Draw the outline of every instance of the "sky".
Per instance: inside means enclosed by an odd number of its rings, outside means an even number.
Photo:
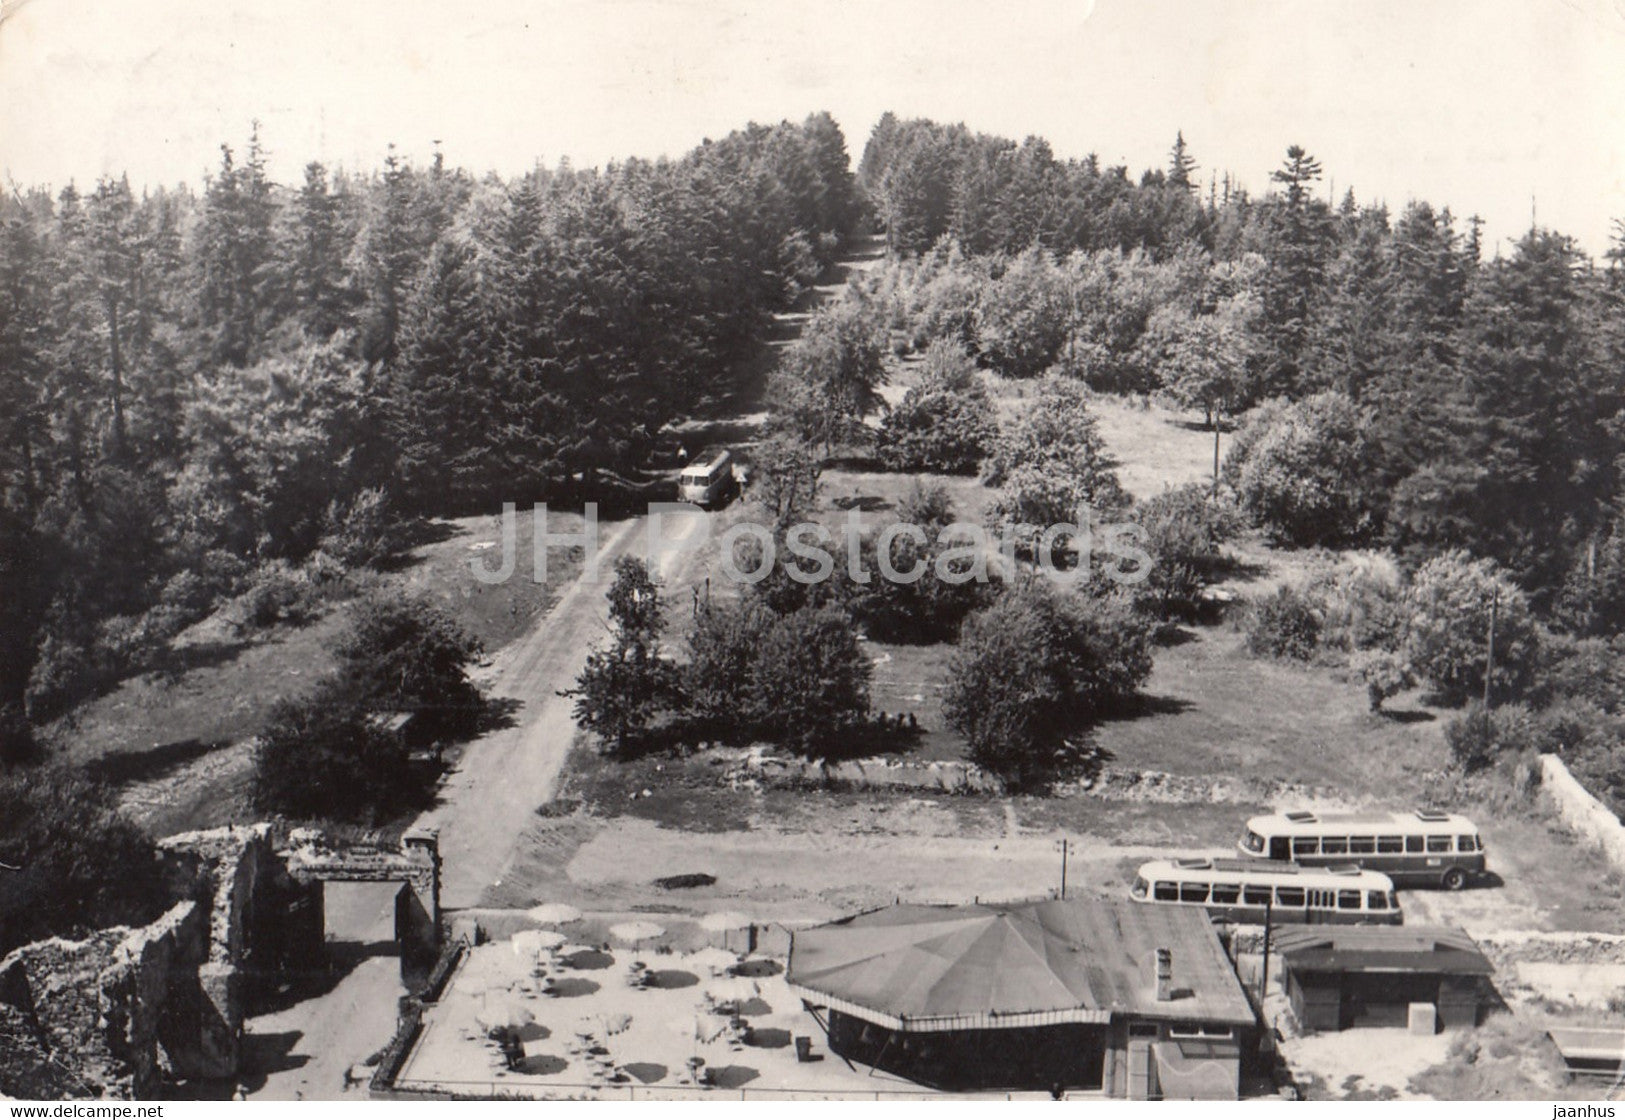
[[[135,185],[200,181],[217,164],[222,141],[240,147],[258,118],[273,177],[294,184],[310,158],[360,170],[378,166],[389,143],[421,163],[439,141],[449,164],[509,174],[566,157],[579,167],[628,156],[674,155],[742,124],[830,111],[843,128],[854,163],[881,112],[961,122],[993,135],[1046,137],[1061,158],[1097,153],[1105,163],[1162,167],[1177,130],[1206,173],[1227,171],[1259,194],[1290,143],[1302,144],[1325,165],[1324,190],[1399,207],[1413,197],[1482,216],[1497,247],[1538,223],[1572,235],[1593,255],[1606,248],[1612,219],[1625,217],[1625,0],[1003,0],[317,0],[0,0],[0,171],[17,185],[90,183],[103,174],[127,173]]]

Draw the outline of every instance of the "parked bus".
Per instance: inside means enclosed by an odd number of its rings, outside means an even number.
[[[1432,811],[1396,813],[1319,813],[1300,811],[1251,818],[1237,846],[1243,857],[1290,861],[1309,866],[1352,864],[1387,875],[1401,886],[1441,887],[1458,891],[1486,870],[1483,845],[1474,823],[1458,815]]]
[[[679,499],[707,509],[721,507],[737,489],[733,458],[727,450],[705,452],[684,467],[679,476]]]
[[[1290,862],[1204,858],[1149,861],[1140,867],[1130,896],[1141,903],[1203,906],[1214,919],[1247,924],[1264,924],[1268,910],[1271,922],[1319,924],[1402,924],[1403,916],[1391,881],[1386,875],[1349,866],[1334,868],[1306,868]]]

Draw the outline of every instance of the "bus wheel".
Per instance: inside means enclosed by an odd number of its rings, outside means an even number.
[[[1451,868],[1442,876],[1442,885],[1446,890],[1459,891],[1463,889],[1467,882],[1467,874],[1462,868]]]

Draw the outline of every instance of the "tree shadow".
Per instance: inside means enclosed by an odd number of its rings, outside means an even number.
[[[482,705],[474,723],[473,738],[481,737],[496,731],[512,729],[518,725],[518,714],[524,707],[524,701],[511,697],[487,697]]]
[[[1192,629],[1172,621],[1165,621],[1157,626],[1152,633],[1152,640],[1159,648],[1174,648],[1198,641],[1200,636]]]
[[[1172,426],[1185,431],[1198,432],[1213,434],[1214,428],[1213,424],[1204,419],[1199,420],[1180,418],[1166,421]],[[1237,421],[1221,418],[1216,421],[1220,434],[1234,432],[1237,428]]]
[[[560,1056],[546,1054],[528,1055],[519,1061],[514,1068],[515,1072],[533,1076],[547,1076],[560,1073],[568,1068],[568,1062]]]
[[[646,981],[649,987],[657,989],[678,989],[690,987],[697,985],[699,979],[697,975],[691,972],[673,969],[650,972]]]
[[[1119,708],[1100,714],[1101,722],[1125,722],[1158,715],[1176,715],[1185,713],[1195,708],[1195,703],[1182,697],[1146,694],[1141,693],[1135,696]]]
[[[717,1088],[726,1089],[740,1088],[759,1077],[759,1071],[753,1068],[735,1065],[720,1067],[714,1067],[709,1070],[706,1076],[707,1083]]]
[[[850,453],[829,456],[823,464],[826,471],[836,470],[857,473],[879,473],[885,471],[885,465],[874,455]]]
[[[1242,559],[1229,552],[1224,552],[1213,562],[1210,572],[1211,580],[1215,582],[1224,581],[1228,582],[1249,583],[1256,582],[1270,574],[1270,566],[1266,564]]]
[[[857,510],[865,513],[894,508],[892,503],[885,498],[878,495],[854,495],[832,498],[830,504],[834,507],[843,511]]]
[[[558,998],[577,998],[593,994],[599,991],[601,986],[595,981],[584,977],[565,977],[558,980],[547,988],[546,995]]]
[[[1390,722],[1405,725],[1425,723],[1435,721],[1436,717],[1433,713],[1419,709],[1394,710],[1382,707],[1377,713],[1380,717]]]
[[[224,741],[203,741],[196,738],[171,742],[142,751],[126,751],[101,756],[85,766],[86,775],[94,780],[114,785],[149,781],[170,775],[196,760],[230,745]]]

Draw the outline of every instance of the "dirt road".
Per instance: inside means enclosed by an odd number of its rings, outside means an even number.
[[[606,595],[617,558],[630,553],[650,562],[651,573],[674,599],[699,558],[693,552],[648,556],[648,516],[598,524],[599,561],[596,580],[585,574],[570,585],[553,607],[528,634],[498,653],[486,677],[487,694],[495,700],[516,702],[511,724],[466,746],[458,766],[442,786],[441,802],[417,822],[440,829],[443,870],[442,903],[449,909],[474,906],[489,887],[497,886],[536,810],[551,799],[576,730],[571,700],[557,694],[574,683],[594,646],[604,644],[608,630]],[[530,578],[526,572],[516,572],[513,578]]]
[[[704,565],[699,551],[679,551],[652,558],[646,553],[648,517],[638,517],[622,522],[600,522],[598,582],[579,578],[530,632],[498,653],[486,682],[488,696],[519,702],[513,724],[470,744],[442,789],[440,805],[423,815],[418,824],[439,827],[443,868],[442,905],[453,910],[475,906],[487,890],[498,885],[537,809],[551,799],[576,729],[569,701],[556,693],[574,683],[592,648],[606,639],[606,598],[615,560],[630,550],[650,562],[651,572],[675,603],[686,593],[687,584]],[[806,309],[779,315],[780,335],[769,346],[774,351],[797,336],[807,316]],[[864,254],[847,263],[847,275],[871,268],[881,259],[876,245],[867,245]],[[807,295],[809,308],[838,296],[845,285],[845,275],[840,283],[822,285]],[[736,403],[747,408],[756,402],[744,399]],[[746,424],[761,417],[736,417]],[[529,578],[521,570],[513,578]]]

